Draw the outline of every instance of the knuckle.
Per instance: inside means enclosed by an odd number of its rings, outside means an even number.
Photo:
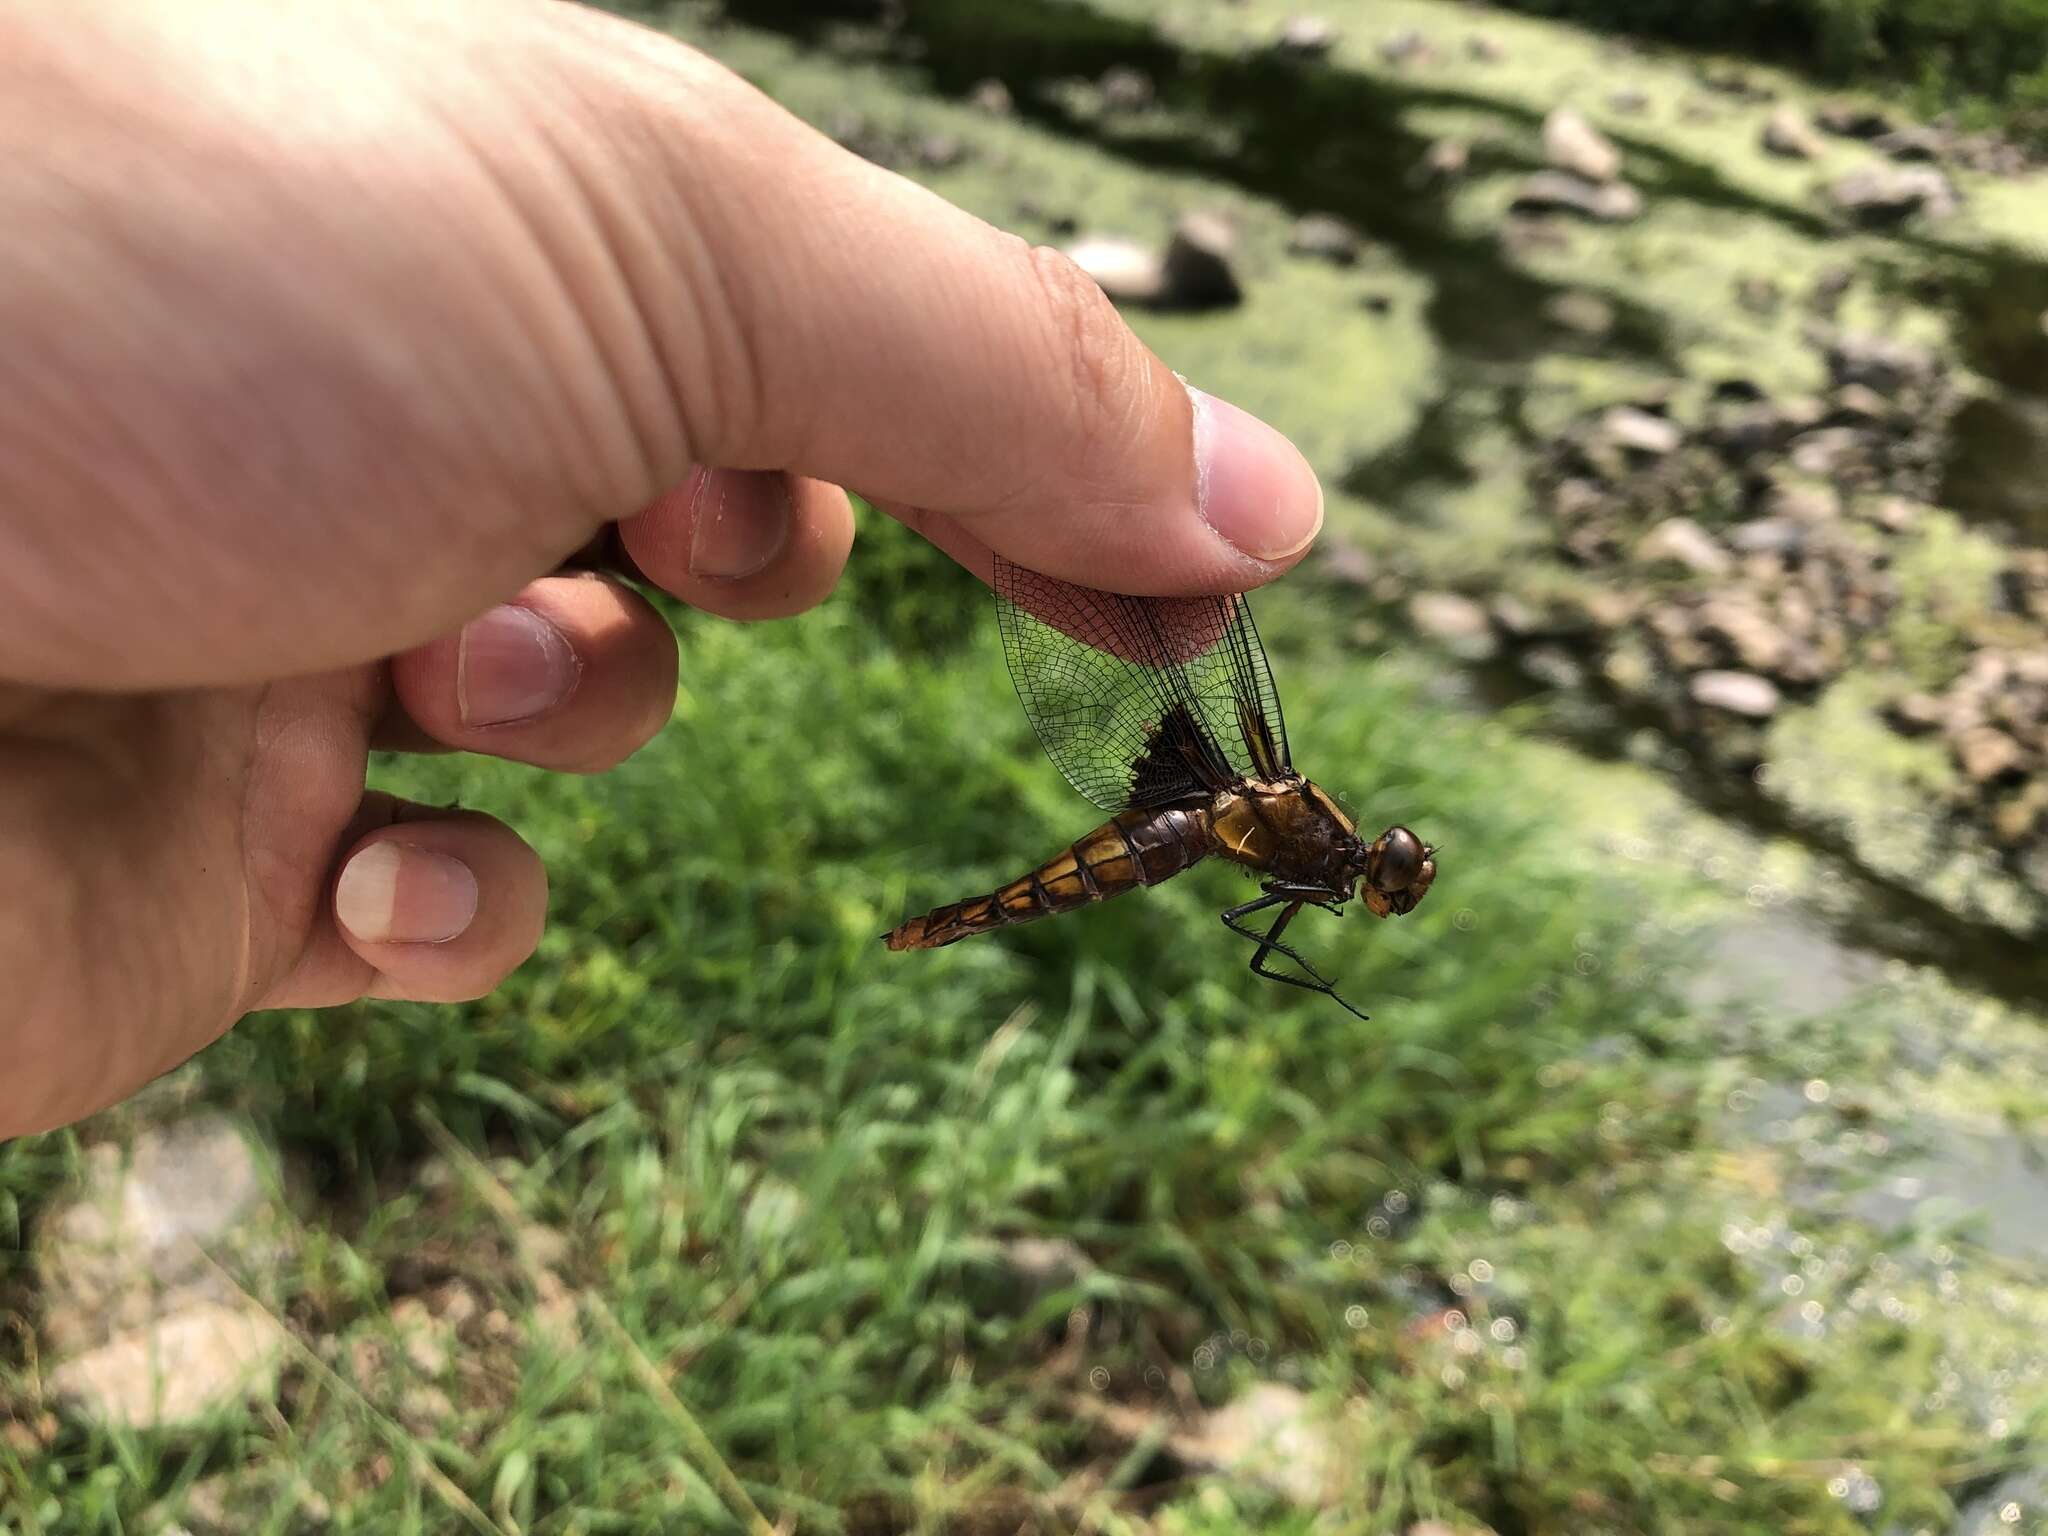
[[[1029,255],[1030,268],[1047,311],[1051,341],[1070,384],[1074,427],[1084,444],[1118,439],[1136,406],[1142,351],[1110,300],[1093,279],[1064,254],[1047,247],[1033,247]]]

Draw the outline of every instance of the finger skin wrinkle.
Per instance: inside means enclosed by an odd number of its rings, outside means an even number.
[[[593,17],[594,56],[576,57],[558,72],[560,90],[575,96],[574,125],[589,136],[561,149],[644,357],[644,398],[636,405],[654,481],[650,496],[679,482],[693,462],[757,468],[772,412],[761,368],[760,305],[741,289],[756,246],[713,224],[722,207],[758,200],[757,139],[786,135],[782,114],[736,75],[674,41],[611,17]]]

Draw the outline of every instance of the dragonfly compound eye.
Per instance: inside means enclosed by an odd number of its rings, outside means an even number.
[[[1405,892],[1420,879],[1429,857],[1421,841],[1408,829],[1399,826],[1388,829],[1374,844],[1370,852],[1367,875],[1369,883],[1378,890],[1391,895]]]

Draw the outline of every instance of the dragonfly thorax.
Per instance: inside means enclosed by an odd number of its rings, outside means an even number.
[[[1323,789],[1294,774],[1277,779],[1244,779],[1218,794],[1210,809],[1211,825],[1221,856],[1286,883],[1320,888],[1336,902],[1347,901],[1369,865],[1370,851],[1345,813]]]

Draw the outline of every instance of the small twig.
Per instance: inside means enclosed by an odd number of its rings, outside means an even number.
[[[751,1536],[777,1535],[692,1413],[600,1296],[586,1288],[573,1291],[581,1310],[624,1351],[636,1377],[655,1399],[681,1438],[692,1463]],[[504,1184],[423,1105],[416,1111],[424,1132],[505,1225],[514,1242],[516,1257],[537,1296],[559,1289],[562,1281],[541,1263],[525,1233],[530,1224]]]
[[[418,1439],[378,1408],[359,1388],[333,1369],[279,1316],[251,1294],[208,1252],[200,1247],[199,1256],[245,1303],[273,1319],[291,1350],[312,1373],[339,1396],[350,1401],[368,1417],[392,1450],[401,1455],[444,1505],[486,1536],[513,1536],[470,1499],[429,1457]]]

